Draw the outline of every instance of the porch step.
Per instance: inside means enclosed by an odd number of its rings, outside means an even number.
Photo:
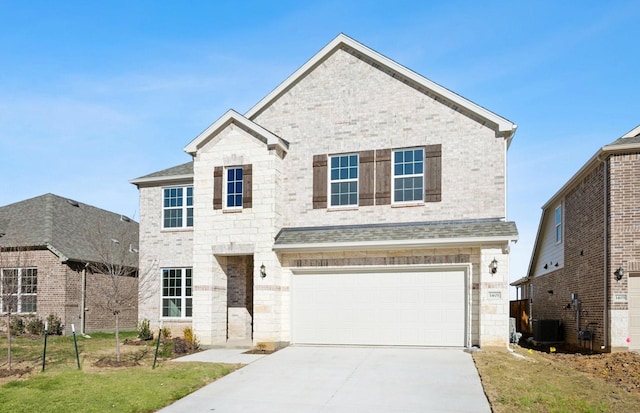
[[[207,347],[207,348],[216,349],[216,348],[221,349],[252,349],[254,346],[252,340],[232,340],[225,343],[217,343]]]

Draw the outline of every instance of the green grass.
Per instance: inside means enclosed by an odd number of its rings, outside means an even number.
[[[17,337],[12,341],[13,369],[31,368],[31,372],[26,377],[1,379],[0,392],[0,411],[15,412],[123,412],[152,412],[233,371],[238,366],[210,363],[173,363],[162,359],[153,370],[154,343],[150,342],[145,346],[121,345],[122,361],[141,357],[138,366],[128,367],[95,367],[95,361],[106,357],[115,361],[115,338],[113,333],[90,334],[92,338],[77,337],[82,370],[78,370],[72,337],[49,336],[47,344],[47,362],[45,372],[41,372],[43,343],[42,338]],[[0,369],[6,370],[6,337],[0,340]],[[135,338],[136,332],[121,333],[121,340]]]
[[[86,373],[77,370],[39,374],[25,381],[11,381],[0,388],[0,405],[3,411],[20,412],[37,412],[41,411],[54,412],[152,412],[181,398],[208,383],[230,372],[233,367],[217,364],[193,363],[173,363],[163,365],[153,370],[149,368],[119,369],[115,371],[98,373]]]
[[[483,387],[492,407],[494,413],[527,412],[579,413],[628,412],[640,412],[640,399],[637,395],[629,393],[601,379],[583,373],[564,365],[546,359],[536,352],[523,352],[525,359],[518,358],[504,350],[484,350],[474,354],[474,360],[481,377]]]

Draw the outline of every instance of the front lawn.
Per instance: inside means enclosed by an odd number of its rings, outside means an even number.
[[[78,370],[72,337],[49,336],[47,346],[47,362],[45,372],[41,372],[43,341],[41,337],[20,336],[12,340],[13,365],[11,373],[7,370],[6,355],[6,336],[0,339],[0,410],[9,412],[105,412],[152,412],[235,370],[239,366],[210,363],[171,363],[164,358],[152,369],[155,348],[153,341],[140,345],[121,345],[123,367],[118,367],[116,362],[104,363],[105,359],[115,361],[115,343],[114,334],[100,333],[89,338],[77,337],[82,370]],[[121,341],[135,339],[136,332],[121,333]],[[168,355],[166,348],[163,355]],[[21,374],[12,375],[13,371]]]
[[[608,381],[606,370],[598,368],[593,374],[581,371],[574,365],[566,363],[564,355],[555,355],[533,350],[518,348],[515,352],[522,357],[517,357],[503,349],[488,349],[475,352],[473,357],[481,378],[483,387],[494,413],[529,412],[582,412],[586,413],[607,412],[640,412],[640,393],[625,388],[618,383]],[[616,355],[606,355],[602,358],[614,360]]]

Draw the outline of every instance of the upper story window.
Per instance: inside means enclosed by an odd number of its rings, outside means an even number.
[[[193,186],[187,186],[185,187],[172,187],[163,189],[163,228],[174,228],[193,227]]]
[[[234,210],[239,212],[245,209],[252,208],[252,164],[241,165],[228,167],[220,166],[215,167],[213,172],[213,208],[216,210]]]
[[[0,270],[0,279],[2,307],[2,312],[23,313],[35,313],[37,310],[37,268],[10,268]]]
[[[563,235],[562,220],[562,205],[560,205],[556,207],[555,212],[555,237],[556,243],[560,243],[562,240]]]
[[[242,208],[243,204],[243,167],[228,167],[226,175],[226,201],[225,208]]]
[[[344,155],[332,156],[330,159],[330,206],[337,206],[358,205],[358,166],[359,162],[357,153]]]
[[[399,150],[393,151],[393,202],[397,203],[423,201],[425,192],[424,187],[424,161],[425,157],[423,148]]]

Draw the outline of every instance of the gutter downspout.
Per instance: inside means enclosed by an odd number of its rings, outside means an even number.
[[[86,274],[87,268],[89,264],[87,262],[82,270],[81,283],[81,301],[80,324],[80,333],[83,337],[85,334],[85,323],[86,301]]]
[[[603,160],[604,176],[604,192],[603,196],[604,200],[604,278],[604,297],[603,320],[603,350],[608,347],[610,333],[608,328],[609,324],[609,312],[608,308],[609,300],[608,278],[609,270],[608,272],[609,259],[608,255],[609,245],[608,239],[609,235],[608,226],[608,201],[609,197],[608,192],[608,176],[609,172],[608,163],[608,157]]]

